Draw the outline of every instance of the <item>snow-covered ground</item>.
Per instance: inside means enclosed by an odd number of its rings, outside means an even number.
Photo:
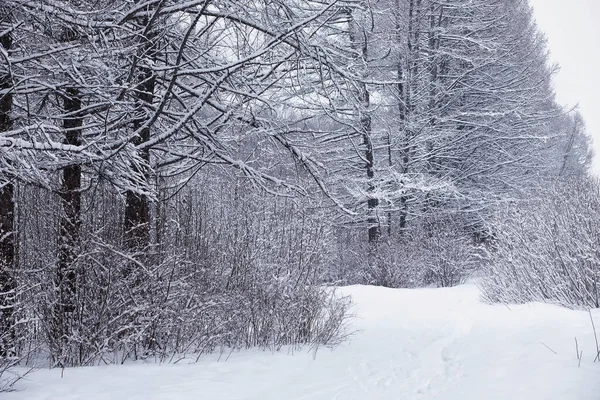
[[[315,358],[311,352],[279,353],[248,351],[232,354],[226,363],[212,356],[196,364],[157,365],[135,363],[131,365],[83,368],[66,370],[62,379],[60,370],[39,370],[19,384],[24,390],[0,396],[6,400],[34,400],[38,399],[83,400],[213,399],[226,400],[374,399],[511,400],[600,400],[600,363],[594,363],[596,345],[588,313],[542,304],[531,304],[519,306],[486,305],[479,302],[477,289],[473,284],[446,289],[399,290],[360,286],[343,288],[354,298],[356,318],[351,326],[358,331],[349,342],[333,351],[320,349]],[[580,368],[576,357],[575,336],[583,353]],[[596,321],[600,327],[600,313],[594,313]]]

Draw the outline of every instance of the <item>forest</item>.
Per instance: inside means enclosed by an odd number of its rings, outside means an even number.
[[[119,363],[141,359],[173,360],[186,353],[198,358],[222,349],[279,348],[290,345],[333,346],[344,340],[352,300],[337,294],[336,287],[359,284],[394,288],[449,287],[476,275],[486,301],[504,303],[544,301],[578,309],[599,307],[600,183],[588,173],[593,155],[582,115],[556,102],[545,38],[538,29],[526,0],[0,0],[0,371],[17,366],[69,367]]]

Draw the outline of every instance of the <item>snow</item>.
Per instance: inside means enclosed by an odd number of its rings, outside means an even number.
[[[244,400],[358,399],[529,400],[597,400],[600,396],[600,363],[594,363],[596,345],[589,314],[540,303],[521,305],[488,305],[480,302],[476,285],[469,284],[453,288],[408,290],[361,286],[342,288],[343,292],[353,297],[356,317],[350,327],[356,330],[350,341],[334,350],[321,349],[317,352],[287,350],[275,353],[254,350],[225,355],[219,360],[214,354],[193,365],[184,361],[177,364],[134,363],[127,365],[66,369],[61,380],[61,370],[38,370],[19,384],[20,391],[1,395],[5,400],[78,399],[92,400],[147,399],[175,400],[194,399]],[[575,336],[583,353],[580,368],[576,357]],[[595,324],[600,327],[600,313],[594,311]]]

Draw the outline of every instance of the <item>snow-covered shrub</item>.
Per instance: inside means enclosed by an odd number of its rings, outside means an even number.
[[[13,391],[15,383],[19,381],[23,377],[13,370],[14,363],[10,361],[0,360],[0,393]]]
[[[259,190],[249,190],[227,177],[221,176],[202,186],[190,185],[153,209],[156,223],[151,228],[154,243],[137,253],[123,247],[121,222],[123,217],[117,195],[108,188],[100,188],[92,195],[84,197],[84,221],[78,255],[72,266],[77,276],[69,307],[65,306],[57,277],[55,242],[58,208],[56,198],[40,189],[28,188],[20,194],[22,202],[33,209],[20,232],[23,254],[17,279],[25,288],[18,309],[23,317],[21,346],[36,348],[35,362],[58,367],[120,362],[131,359],[150,358],[173,360],[182,355],[196,355],[225,348],[237,349],[255,346],[276,349],[284,345],[333,345],[341,338],[350,300],[336,295],[332,289],[321,286],[323,272],[330,261],[329,227],[321,216],[318,205],[306,200],[272,196]]]
[[[463,282],[476,268],[478,264],[478,247],[473,243],[473,239],[465,235],[450,231],[441,231],[424,240],[424,246],[425,250],[423,263],[425,267],[425,271],[424,278],[426,283],[434,284],[441,287],[448,287],[457,285]]]
[[[0,354],[0,393],[3,392],[11,391],[14,385],[21,377],[13,371],[13,367],[17,365],[19,360],[11,355],[7,352],[3,351],[4,354]],[[4,337],[0,337],[0,340],[4,343],[9,344],[14,341]]]
[[[20,330],[19,324],[15,323],[15,319],[1,322],[9,322],[12,326],[4,332],[10,332],[7,334],[0,335],[0,341],[3,345],[0,355],[0,393],[13,391],[15,384],[25,377],[31,370],[27,370],[22,368],[17,368],[23,360],[28,351],[17,348],[22,342],[23,336]],[[18,353],[22,353],[19,357]]]
[[[511,204],[499,215],[494,249],[490,254],[485,278],[482,283],[483,292],[486,299],[495,302],[549,301],[569,306],[584,307],[599,307],[600,246],[600,187],[597,181],[583,179],[577,181],[556,183],[541,196],[532,200]]]
[[[348,283],[359,283],[390,287],[421,287],[431,285],[445,287],[460,284],[478,265],[478,255],[481,251],[470,235],[455,222],[447,218],[430,219],[427,223],[391,237],[386,237],[375,247],[369,248],[368,243],[357,246],[358,250],[353,252],[355,273],[349,276],[354,280]]]

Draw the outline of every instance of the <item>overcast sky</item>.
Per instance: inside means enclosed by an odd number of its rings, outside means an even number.
[[[539,28],[546,34],[552,60],[560,65],[560,70],[555,78],[555,88],[558,100],[561,104],[570,105],[579,104],[581,112],[586,122],[588,132],[595,140],[594,146],[596,154],[593,170],[600,176],[600,0],[530,0]]]

